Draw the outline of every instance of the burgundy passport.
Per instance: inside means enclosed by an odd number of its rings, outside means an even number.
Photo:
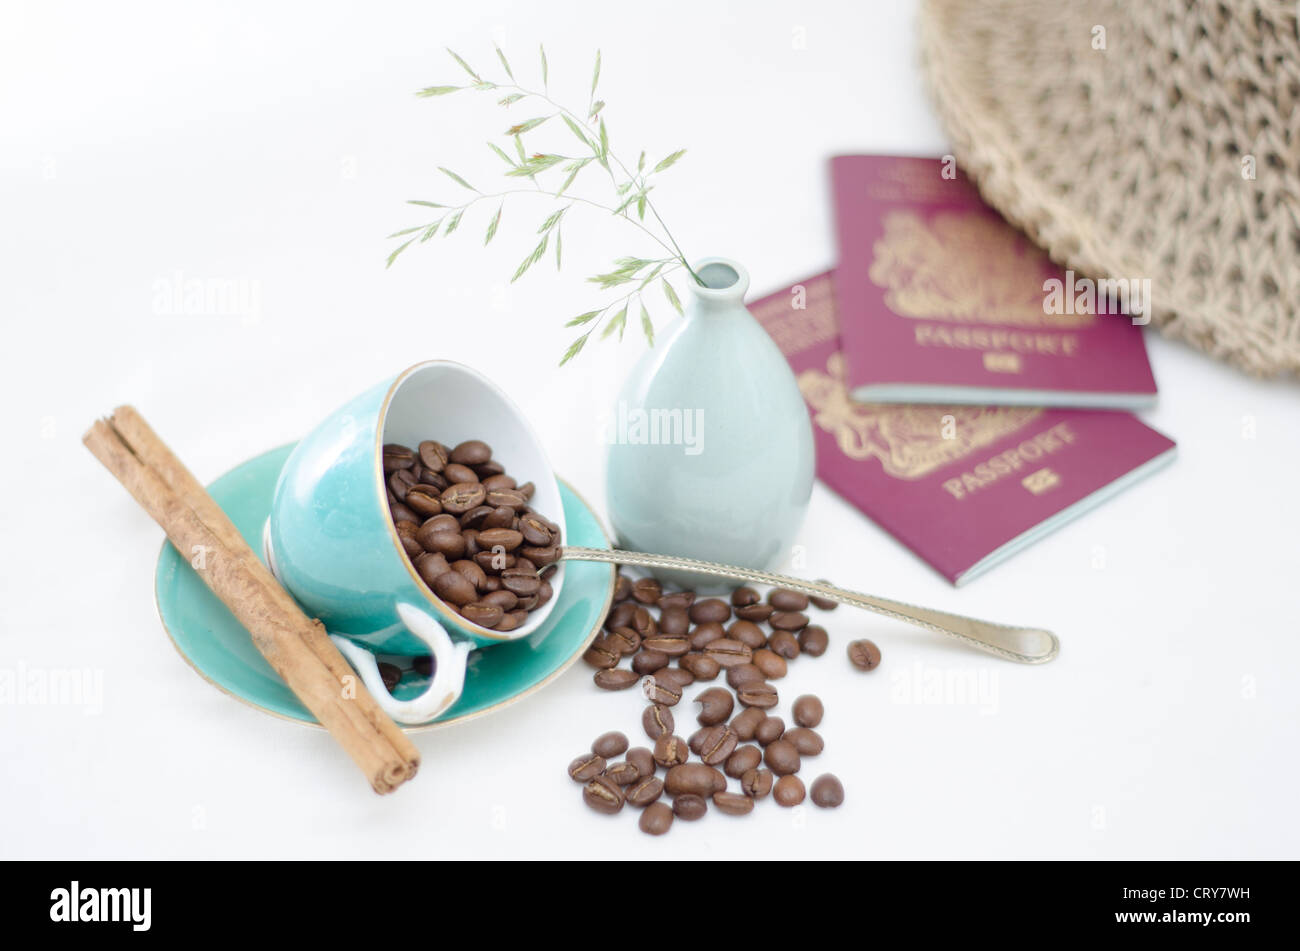
[[[813,419],[817,474],[824,483],[869,516],[954,584],[961,585],[1172,460],[1176,444],[1126,412],[1009,406],[862,403],[849,397],[838,333],[833,272],[824,273],[748,305],[790,361]]]
[[[831,168],[840,259],[835,275],[846,382],[855,398],[878,402],[929,402],[1136,409],[1154,404],[1156,388],[1139,324],[1149,320],[1151,282],[1136,276],[1094,281],[1062,269],[982,201],[976,189],[953,164],[936,159],[877,156],[842,156],[832,159]]]

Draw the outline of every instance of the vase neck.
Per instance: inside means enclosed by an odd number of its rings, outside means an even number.
[[[739,263],[725,258],[715,257],[702,259],[694,265],[694,271],[703,283],[699,283],[692,279],[687,286],[695,302],[696,309],[702,312],[731,310],[737,307],[743,307],[744,296],[749,286],[748,272]]]

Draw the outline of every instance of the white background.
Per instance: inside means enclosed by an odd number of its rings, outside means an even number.
[[[493,71],[493,39],[535,83],[537,41],[546,41],[554,93],[584,103],[595,48],[604,50],[602,86],[615,152],[691,150],[653,196],[690,256],[728,255],[746,264],[762,294],[834,263],[825,160],[840,150],[938,155],[947,150],[916,69],[914,10],[909,3],[407,4],[70,4],[6,3],[0,16],[0,414],[5,450],[0,476],[0,668],[89,668],[104,672],[103,712],[16,703],[0,707],[0,857],[89,857],[627,857],[1293,857],[1300,853],[1297,795],[1300,409],[1295,384],[1256,382],[1182,345],[1148,334],[1162,401],[1146,419],[1180,443],[1177,463],[959,592],[820,485],[802,534],[808,575],[916,603],[1058,631],[1063,655],[1044,669],[1001,663],[891,622],[841,608],[827,620],[836,646],[823,659],[796,663],[780,691],[824,696],[827,751],[804,772],[836,771],[849,793],[840,811],[784,810],[767,801],[746,821],[714,814],[659,841],[639,834],[631,809],[611,820],[589,812],[562,770],[604,728],[638,735],[638,698],[597,691],[581,666],[529,701],[465,726],[416,737],[425,764],[416,782],[381,799],[324,733],[271,718],[222,695],[194,674],[171,647],[156,617],[151,582],[161,533],[79,444],[87,424],[122,401],[135,404],[203,480],[298,436],[342,400],[420,358],[451,357],[484,368],[526,406],[559,469],[599,506],[603,498],[598,418],[644,344],[632,333],[556,370],[570,335],[560,325],[594,298],[581,279],[618,255],[648,250],[639,233],[596,215],[566,235],[566,270],[545,263],[512,287],[507,282],[545,208],[507,208],[499,241],[483,251],[484,209],[449,240],[414,249],[386,272],[387,233],[422,220],[404,200],[455,196],[438,164],[493,187],[502,165],[482,144],[507,124],[488,97],[416,100],[413,89],[462,80],[444,45]],[[253,317],[166,314],[156,290],[193,279],[246,281],[261,297]],[[924,702],[911,684],[965,671],[984,679],[984,702]],[[886,661],[870,676],[849,669],[842,644],[863,635],[879,642]]]

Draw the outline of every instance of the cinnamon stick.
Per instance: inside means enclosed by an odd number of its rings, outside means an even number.
[[[202,545],[208,552],[200,577],[250,633],[253,643],[309,710],[324,725],[367,776],[376,793],[387,793],[414,776],[420,763],[417,749],[378,705],[331,642],[318,621],[308,618],[269,572],[216,503],[134,409],[120,406],[109,420],[96,421],[82,441],[159,524],[182,554]],[[343,677],[351,677],[349,695],[344,696]]]

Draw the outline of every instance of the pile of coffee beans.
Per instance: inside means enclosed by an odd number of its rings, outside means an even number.
[[[559,559],[561,542],[559,526],[530,507],[535,488],[531,481],[520,486],[493,457],[491,446],[480,440],[468,440],[451,448],[429,439],[414,449],[393,443],[383,446],[382,463],[388,487],[388,501],[397,535],[416,571],[437,597],[470,622],[500,632],[511,631],[527,622],[528,613],[547,603],[554,593],[548,579]]]
[[[700,820],[712,808],[729,815],[746,815],[769,794],[779,806],[794,807],[810,795],[799,775],[804,759],[821,755],[825,744],[816,730],[825,713],[823,702],[813,694],[797,697],[790,706],[791,726],[774,713],[781,699],[773,681],[785,677],[790,663],[802,656],[820,657],[829,646],[827,631],[804,614],[810,604],[829,611],[836,603],[777,588],[765,600],[751,587],[736,588],[728,598],[699,599],[690,591],[667,592],[651,577],[633,581],[620,573],[604,629],[584,654],[597,686],[610,691],[637,688],[647,701],[640,720],[649,745],[632,748],[626,734],[606,733],[594,740],[591,750],[569,763],[569,777],[582,785],[585,804],[600,813],[615,814],[628,805],[642,809],[639,828],[648,834],[664,835],[676,820]],[[697,729],[684,739],[674,712],[693,684],[721,679],[727,683],[695,692]],[[812,803],[832,809],[844,802],[844,786],[828,772],[811,782]],[[859,667],[860,649],[849,656]],[[875,667],[880,651],[872,644]]]

